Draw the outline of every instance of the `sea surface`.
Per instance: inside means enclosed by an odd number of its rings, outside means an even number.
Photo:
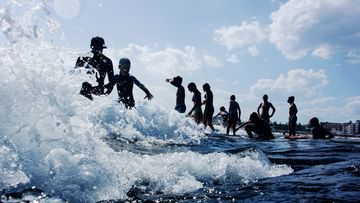
[[[52,203],[69,202],[73,203],[112,202],[360,202],[360,139],[336,137],[331,140],[288,140],[283,138],[281,134],[275,134],[276,139],[269,141],[249,140],[241,129],[236,136],[224,136],[225,128],[216,124],[216,133],[212,133],[201,125],[197,125],[189,118],[172,110],[162,108],[151,102],[139,102],[136,109],[128,110],[116,102],[115,96],[97,97],[92,102],[78,94],[82,81],[93,79],[80,70],[74,71],[74,64],[77,57],[85,53],[60,46],[64,36],[61,32],[61,25],[53,18],[48,1],[8,0],[0,6],[1,38],[7,42],[0,45],[0,202],[43,202]],[[112,58],[117,55],[108,50]],[[134,95],[139,98],[144,95]]]

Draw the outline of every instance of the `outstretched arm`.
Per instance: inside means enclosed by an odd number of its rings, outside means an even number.
[[[220,111],[218,114],[213,117],[213,119],[217,118],[220,114]]]
[[[238,127],[237,127],[235,131],[237,132],[238,130],[242,128],[246,125],[252,122],[248,121],[243,123]]]
[[[135,77],[132,77],[135,84],[146,93],[146,97],[145,95],[144,99],[148,98],[146,99],[150,100],[154,97],[153,96],[145,86],[146,85],[144,85],[138,81]]]

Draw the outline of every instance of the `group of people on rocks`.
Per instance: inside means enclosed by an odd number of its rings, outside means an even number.
[[[97,85],[94,86],[88,82],[83,82],[81,87],[80,94],[93,101],[93,95],[97,96],[110,94],[116,84],[118,96],[118,101],[124,104],[126,108],[130,109],[135,107],[133,92],[133,88],[134,84],[144,91],[146,95],[144,99],[152,100],[153,96],[147,88],[134,76],[130,75],[131,61],[127,58],[120,58],[118,66],[119,70],[119,74],[114,74],[112,61],[103,54],[103,49],[106,48],[104,39],[100,37],[95,37],[91,39],[91,56],[79,57],[76,62],[76,68],[84,67],[86,72],[96,78]],[[223,118],[223,124],[226,129],[227,136],[231,129],[234,135],[240,128],[244,128],[250,138],[254,137],[253,133],[258,134],[258,139],[262,139],[266,140],[274,138],[270,126],[270,119],[274,114],[276,110],[274,106],[269,102],[266,93],[263,97],[263,102],[258,106],[257,111],[250,114],[250,119],[237,127],[237,124],[240,124],[241,112],[240,106],[236,100],[236,96],[231,94],[228,111],[222,106],[219,113],[214,117],[213,93],[208,83],[203,84],[202,88],[205,93],[204,100],[202,100],[201,93],[194,82],[190,82],[187,87],[190,92],[193,93],[192,99],[193,105],[187,115],[192,117],[197,124],[203,123],[205,127],[209,126],[214,132],[213,119],[219,116]],[[186,113],[185,96],[185,89],[182,85],[183,77],[177,76],[171,79],[165,80],[177,88],[175,110],[181,113]],[[287,101],[289,104],[289,136],[296,136],[297,108],[294,102],[296,97],[290,96]],[[321,126],[318,119],[315,117],[310,120],[309,124],[312,128],[313,139],[322,139],[334,137],[332,134]],[[106,75],[109,83],[105,84]],[[202,105],[206,106],[202,112]]]

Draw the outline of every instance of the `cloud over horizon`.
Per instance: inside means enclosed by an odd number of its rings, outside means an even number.
[[[285,75],[281,73],[277,78],[273,79],[259,79],[256,83],[250,87],[250,93],[254,95],[258,94],[260,95],[265,92],[269,94],[272,93],[277,94],[281,93],[290,96],[289,94],[296,96],[299,95],[308,97],[318,95],[321,93],[319,88],[326,86],[329,82],[327,78],[326,74],[324,70],[315,71],[311,69],[310,70],[300,69],[295,69],[287,71],[289,72]]]
[[[288,59],[299,59],[310,54],[317,57],[324,58],[329,58],[332,53],[337,52],[345,52],[345,55],[352,50],[358,48],[360,44],[360,27],[356,26],[360,17],[360,5],[358,0],[320,0],[316,1],[308,0],[290,0],[284,4],[276,11],[271,14],[272,23],[270,25],[270,35],[269,39]]]

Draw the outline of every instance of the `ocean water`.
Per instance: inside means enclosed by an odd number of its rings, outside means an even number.
[[[0,8],[1,35],[6,42],[0,46],[0,186],[1,202],[185,202],[360,202],[360,140],[356,138],[336,138],[332,140],[286,140],[278,133],[276,140],[266,141],[247,140],[244,131],[240,131],[238,136],[224,136],[225,129],[217,125],[217,133],[212,134],[197,125],[189,118],[168,109],[164,109],[150,102],[138,103],[136,109],[129,111],[109,97],[97,97],[92,102],[78,94],[81,84],[88,76],[73,71],[75,59],[82,53],[60,46],[55,40],[62,40],[61,27],[51,15],[47,1],[16,1],[4,2]]]

